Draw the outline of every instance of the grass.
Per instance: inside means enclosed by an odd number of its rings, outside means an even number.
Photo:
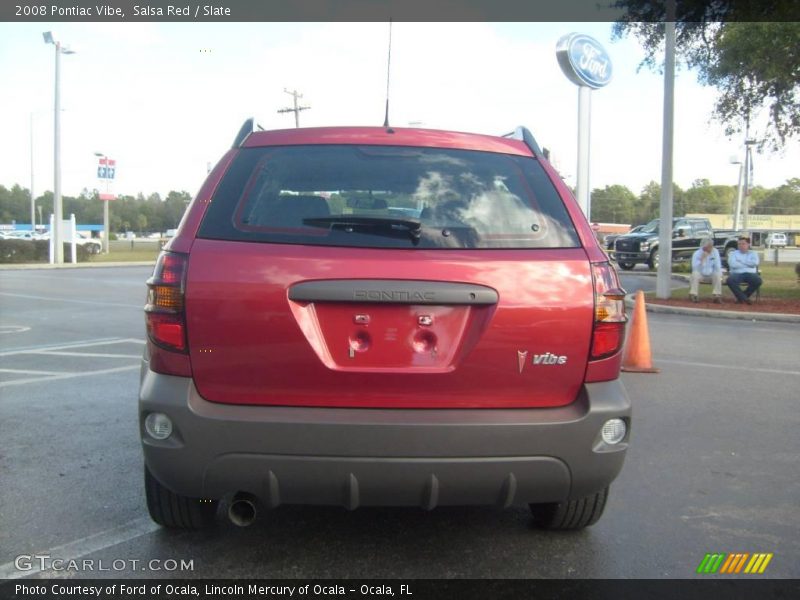
[[[159,249],[150,249],[118,250],[111,249],[110,254],[98,254],[90,259],[90,263],[128,262],[151,262],[155,263],[159,253]]]
[[[776,265],[770,263],[766,264],[762,261],[760,268],[763,282],[760,292],[762,298],[770,298],[800,301],[800,286],[794,263]],[[688,281],[686,287],[671,291],[671,298],[686,299],[688,292]],[[687,275],[691,272],[687,265],[682,265],[673,272]]]

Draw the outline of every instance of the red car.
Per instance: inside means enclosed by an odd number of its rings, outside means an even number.
[[[625,326],[624,291],[579,207],[528,131],[522,127],[504,137],[419,129],[360,127],[255,131],[250,119],[202,187],[149,278],[146,318],[148,341],[142,367],[139,408],[148,507],[153,520],[167,527],[201,527],[213,519],[221,499],[235,524],[250,524],[259,508],[290,504],[358,506],[530,505],[536,524],[549,529],[578,529],[594,523],[603,512],[610,484],[622,467],[630,433],[631,405],[619,376]]]

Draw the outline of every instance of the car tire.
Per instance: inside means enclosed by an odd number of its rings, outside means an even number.
[[[650,256],[647,263],[649,268],[652,270],[657,270],[659,263],[658,253],[659,251],[657,247],[651,251]]]
[[[218,504],[218,500],[204,500],[178,495],[166,488],[151,474],[145,465],[145,488],[148,511],[153,521],[164,527],[183,529],[200,529],[210,526],[214,521]]]
[[[531,504],[530,509],[533,516],[533,523],[537,528],[549,530],[579,530],[596,523],[603,514],[609,491],[608,487],[599,492],[576,500],[572,500],[560,503]]]
[[[620,262],[618,261],[617,263],[620,268],[627,271],[633,269],[635,265],[635,263],[625,262]]]

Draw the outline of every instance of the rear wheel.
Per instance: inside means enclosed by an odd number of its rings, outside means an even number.
[[[580,499],[559,503],[531,504],[530,508],[533,515],[534,525],[541,529],[554,530],[578,530],[596,523],[603,514],[609,491],[608,487],[599,492]]]
[[[160,484],[145,466],[145,487],[148,510],[153,521],[167,528],[198,529],[206,527],[213,523],[218,504],[218,500],[204,500],[183,496],[176,494]]]
[[[635,263],[625,262],[619,262],[618,260],[618,265],[621,269],[626,270],[631,270],[635,267]]]

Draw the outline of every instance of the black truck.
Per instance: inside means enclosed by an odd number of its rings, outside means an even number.
[[[673,219],[672,236],[672,263],[690,261],[693,253],[700,245],[701,240],[705,237],[712,237],[724,263],[726,263],[727,255],[737,248],[737,234],[734,230],[714,231],[708,219],[682,217]],[[621,235],[614,240],[613,257],[622,270],[631,270],[636,264],[645,263],[653,270],[658,267],[659,219],[654,219],[638,231]]]

